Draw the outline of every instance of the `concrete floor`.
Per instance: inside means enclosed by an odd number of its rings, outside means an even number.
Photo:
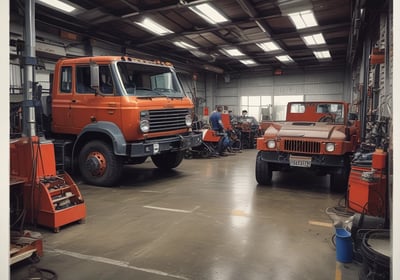
[[[344,264],[337,262],[335,249],[330,240],[334,232],[332,222],[325,212],[326,208],[336,206],[344,195],[329,193],[329,177],[318,177],[305,173],[273,173],[273,187],[257,186],[254,173],[256,150],[244,150],[243,152],[220,158],[200,159],[187,159],[173,172],[163,174],[150,162],[140,165],[126,167],[121,185],[113,188],[103,188],[83,184],[76,180],[84,197],[87,208],[86,222],[82,224],[75,223],[62,227],[59,233],[40,227],[33,229],[43,235],[44,255],[35,266],[56,271],[59,280],[97,279],[114,279],[165,280],[169,279],[218,280],[276,279],[285,280],[358,279],[359,263]],[[28,279],[30,262],[26,260],[11,266],[11,279]]]

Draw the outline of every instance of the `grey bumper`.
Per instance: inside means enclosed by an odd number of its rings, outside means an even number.
[[[165,138],[154,139],[146,140],[142,142],[138,143],[132,143],[127,146],[128,149],[127,154],[131,157],[138,157],[149,156],[166,152],[170,152],[183,151],[196,146],[200,145],[202,141],[202,135],[198,133],[193,133],[186,135],[181,135]]]
[[[301,154],[302,156],[311,157],[311,165],[317,167],[342,167],[346,165],[346,157],[339,155],[309,155]],[[271,152],[261,151],[261,160],[264,161],[276,164],[289,166],[290,164],[289,158],[291,153],[275,152]],[[292,154],[295,155],[300,155],[300,154]]]

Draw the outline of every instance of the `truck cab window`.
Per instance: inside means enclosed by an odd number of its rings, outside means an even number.
[[[303,113],[305,112],[305,108],[304,104],[292,104],[290,108],[290,112],[293,113]]]
[[[100,91],[103,93],[108,94],[112,94],[114,91],[113,81],[112,79],[111,72],[109,66],[105,65],[101,65],[100,67],[99,65],[99,72],[100,78],[99,76],[100,86]]]
[[[71,93],[72,85],[72,67],[70,66],[65,66],[61,68],[60,91],[62,93]]]
[[[88,66],[78,66],[76,69],[76,91],[79,93],[95,93],[95,91],[91,86],[90,67]]]

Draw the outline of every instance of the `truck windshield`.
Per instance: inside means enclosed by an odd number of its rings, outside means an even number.
[[[318,121],[328,122],[332,121],[338,124],[343,124],[344,122],[344,114],[343,105],[341,104],[336,104],[325,103],[321,104],[317,104],[317,113],[320,113],[325,115]]]
[[[341,103],[335,102],[329,103],[331,102],[290,102],[286,116],[286,121],[293,121],[316,122],[322,122],[338,124],[345,124],[345,105]]]
[[[120,77],[127,94],[142,97],[160,97],[158,96],[181,98],[185,96],[184,92],[181,87],[175,72],[171,68],[157,65],[140,64],[129,62],[118,62],[117,65]]]

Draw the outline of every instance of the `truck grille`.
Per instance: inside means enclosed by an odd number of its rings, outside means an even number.
[[[320,153],[320,146],[321,146],[319,142],[308,141],[296,140],[285,140],[284,143],[284,147],[285,151],[297,152],[310,153]]]
[[[173,130],[186,129],[187,127],[185,121],[185,116],[189,114],[189,109],[169,109],[165,110],[149,110],[150,122],[150,132],[160,132]]]

